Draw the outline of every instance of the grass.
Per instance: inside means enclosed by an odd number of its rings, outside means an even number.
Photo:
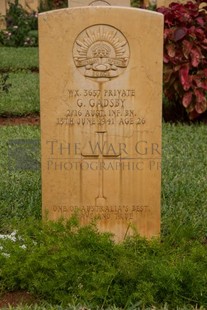
[[[6,115],[10,114],[17,115],[23,115],[33,113],[39,113],[39,78],[38,74],[34,73],[18,72],[20,73],[9,73],[9,77],[7,81],[8,84],[11,84],[8,93],[4,92],[0,92],[0,115]]]
[[[35,216],[36,218],[40,218],[41,193],[40,184],[40,171],[36,170],[26,171],[14,171],[12,164],[12,158],[8,156],[9,148],[9,141],[19,139],[39,139],[40,134],[38,127],[21,126],[15,127],[0,127],[0,134],[1,138],[0,145],[0,173],[2,177],[0,179],[0,224],[1,230],[7,231],[11,224],[11,219],[19,219],[31,216]]]
[[[155,240],[148,242],[138,237],[127,241],[120,245],[115,245],[107,235],[97,233],[93,226],[85,229],[80,228],[76,221],[68,223],[66,227],[62,223],[42,225],[40,220],[41,214],[41,203],[40,170],[18,171],[8,170],[8,166],[11,162],[7,155],[8,149],[8,141],[18,139],[39,139],[40,135],[39,128],[27,126],[11,127],[1,127],[0,160],[1,173],[4,177],[0,179],[0,195],[2,199],[0,205],[0,219],[1,233],[11,232],[16,229],[19,235],[16,243],[9,241],[0,244],[10,256],[6,258],[0,255],[0,273],[3,289],[8,290],[26,289],[35,294],[52,305],[61,303],[64,309],[70,304],[74,306],[81,303],[92,309],[157,309],[192,309],[197,306],[207,308],[207,251],[206,240],[207,216],[206,199],[207,185],[206,166],[207,162],[206,153],[206,147],[207,127],[203,125],[192,126],[163,124],[163,162],[162,185],[162,232],[161,243]],[[26,251],[21,248],[23,242],[26,247]],[[115,304],[117,308],[111,306]]]
[[[2,80],[0,75],[0,115],[25,115],[33,113],[39,113],[39,77],[37,73],[33,72],[33,70],[37,71],[39,66],[38,53],[38,48],[20,48],[0,47],[0,74],[8,74],[8,79],[5,83],[12,85],[8,88],[8,92],[2,91]]]
[[[38,53],[38,48],[33,47],[27,48],[21,47],[17,48],[7,47],[1,47],[0,45],[0,73],[2,69],[4,72],[5,70],[10,71],[18,71],[24,69],[30,70],[31,69],[38,68],[39,66]]]
[[[164,234],[170,234],[171,238],[176,239],[181,236],[181,231],[182,231],[197,239],[201,236],[207,235],[207,203],[206,199],[207,187],[207,125],[194,125],[190,126],[182,125],[174,125],[164,124],[163,137],[163,154],[162,177],[162,218],[163,224],[162,226]]]

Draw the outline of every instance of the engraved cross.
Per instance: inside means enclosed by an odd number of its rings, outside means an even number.
[[[121,154],[116,154],[112,155],[108,154],[104,154],[104,150],[103,152],[104,146],[104,133],[105,135],[106,131],[98,131],[96,132],[98,135],[98,141],[100,148],[100,154],[85,154],[81,153],[81,155],[83,158],[94,159],[98,160],[99,167],[98,171],[98,194],[95,198],[95,205],[98,206],[106,206],[107,204],[107,199],[104,192],[104,170],[101,168],[100,167],[103,167],[103,164],[106,159],[111,159],[120,158],[121,156]]]

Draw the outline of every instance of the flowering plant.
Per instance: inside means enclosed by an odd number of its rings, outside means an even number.
[[[186,110],[190,119],[194,119],[207,110],[207,34],[207,6],[200,7],[202,1],[197,0],[194,2],[189,1],[185,4],[179,3],[171,3],[169,8],[163,7],[157,9],[157,11],[164,14],[164,23],[165,27],[164,32],[164,92],[167,98],[172,102],[181,103]]]
[[[35,12],[29,13],[23,9],[21,5],[18,2],[18,0],[15,0],[15,3],[9,3],[9,9],[6,16],[6,23],[7,29],[0,32],[0,43],[6,46],[37,46],[37,13]]]

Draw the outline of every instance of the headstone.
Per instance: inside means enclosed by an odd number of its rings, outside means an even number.
[[[6,4],[5,0],[1,0],[0,3],[0,30],[5,29],[6,27],[5,17],[6,13]]]
[[[19,0],[19,2],[18,2],[25,10],[29,12],[34,11],[38,11],[39,4],[39,0]],[[6,0],[7,2],[7,8],[9,7],[9,3],[15,3],[15,0]]]
[[[136,231],[145,237],[159,236],[160,228],[161,138],[162,67],[163,31],[163,15],[151,11],[128,8],[100,7],[92,7],[65,9],[39,14],[39,26],[41,115],[42,165],[42,186],[43,216],[51,220],[62,218],[69,218],[75,213],[79,216],[82,226],[96,219],[99,230],[113,233],[117,242]]]
[[[130,7],[130,0],[68,0],[68,6],[71,7],[91,6],[125,6]]]

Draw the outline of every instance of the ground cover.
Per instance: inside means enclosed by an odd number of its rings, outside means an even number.
[[[39,114],[39,75],[37,74],[38,70],[38,48],[18,48],[0,47],[0,116],[11,117],[11,115],[16,116],[28,115],[28,114],[36,116],[36,114]]]
[[[115,245],[108,236],[98,234],[94,226],[82,230],[78,225],[76,219],[64,226],[62,223],[41,225],[41,203],[40,170],[37,166],[35,170],[11,170],[12,159],[7,155],[11,140],[24,139],[38,141],[40,137],[39,126],[0,127],[1,140],[0,145],[0,165],[1,173],[4,177],[0,179],[0,197],[2,197],[0,208],[0,220],[1,234],[12,234],[14,239],[0,240],[4,252],[0,256],[0,274],[2,286],[1,291],[28,291],[41,300],[47,300],[51,305],[63,302],[63,308],[68,304],[84,304],[90,309],[113,309],[112,305],[124,309],[144,309],[153,305],[160,309],[175,309],[179,307],[183,309],[193,307],[207,307],[207,244],[206,235],[207,220],[206,197],[207,188],[206,175],[206,145],[207,127],[203,125],[195,125],[191,126],[163,124],[162,222],[162,229],[161,242],[156,240],[149,242],[139,238],[127,240],[121,245]],[[35,152],[36,159],[39,160],[38,152]]]
[[[13,115],[23,115],[39,113],[39,76],[35,73],[31,73],[20,72],[16,73],[9,73],[8,83],[12,85],[9,89],[8,93],[4,92],[0,95],[1,96],[0,105],[0,115],[10,116]]]
[[[17,48],[9,47],[5,47],[1,46],[0,49],[0,72],[11,71],[27,70],[38,71],[39,64],[38,55],[38,48],[34,47],[26,48],[21,47]]]

